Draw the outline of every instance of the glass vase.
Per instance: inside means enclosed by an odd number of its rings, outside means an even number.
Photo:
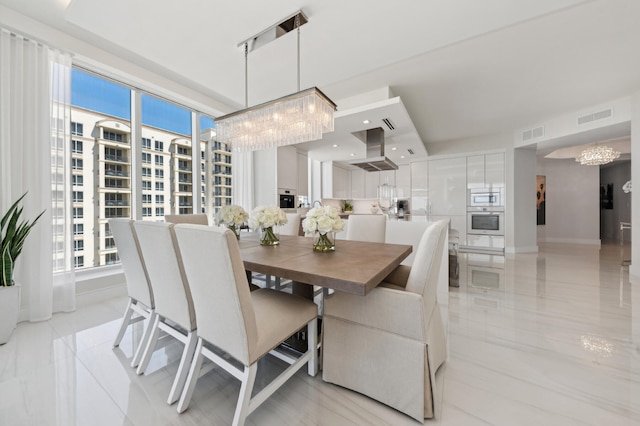
[[[240,229],[234,224],[229,224],[228,226],[227,224],[228,229],[232,231],[235,235],[238,241],[240,238]]]
[[[335,251],[335,232],[329,232],[322,234],[316,230],[313,237],[313,250],[317,252],[331,252]]]
[[[261,245],[273,246],[279,244],[279,240],[275,233],[274,232],[272,227],[267,227],[265,228],[261,228],[260,235],[260,241]]]

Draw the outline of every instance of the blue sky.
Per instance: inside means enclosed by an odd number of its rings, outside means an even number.
[[[72,75],[72,92],[71,101],[72,105],[103,113],[130,121],[131,114],[130,89],[112,82],[81,71],[73,68]],[[191,111],[143,93],[142,98],[142,124],[159,128],[184,135],[191,135]],[[209,117],[201,117],[200,130],[214,127],[213,119]]]

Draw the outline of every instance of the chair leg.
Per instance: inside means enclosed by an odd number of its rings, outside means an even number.
[[[173,383],[167,402],[170,405],[177,401],[180,397],[192,362],[194,353],[198,339],[197,337],[197,333],[193,332],[188,332],[187,338],[176,376]]]
[[[281,289],[281,277],[275,277],[275,290],[280,291]]]
[[[257,362],[250,366],[245,366],[242,375],[242,383],[232,425],[235,426],[243,426],[248,415],[250,400],[255,380],[257,369]]]
[[[271,286],[271,275],[266,275],[265,273],[265,288],[270,288]]]
[[[193,361],[191,365],[185,386],[179,401],[177,409],[178,413],[184,412],[188,407],[198,380],[203,360],[203,356],[202,352],[203,342],[201,338],[198,338]]]
[[[121,326],[112,347],[118,347],[124,335],[127,328],[131,321],[134,312],[133,309],[133,302],[132,298],[129,298],[122,320]]]
[[[315,376],[318,372],[318,362],[317,327],[317,317],[307,324],[307,338],[308,346],[307,350],[311,352],[311,356],[308,362],[308,374],[311,376]]]
[[[135,368],[139,365],[143,352],[150,337],[151,332],[152,328],[152,324],[153,324],[157,315],[154,310],[152,310],[148,319],[148,323],[145,329],[142,337],[139,343],[135,353],[132,359],[131,367]]]
[[[148,339],[144,352],[137,369],[136,372],[139,375],[143,374],[147,367],[151,357],[155,349],[158,339],[160,330],[159,327],[160,316],[156,314],[153,322],[148,325],[151,327],[151,332]]]

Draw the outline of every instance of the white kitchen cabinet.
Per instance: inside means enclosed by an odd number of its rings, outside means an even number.
[[[309,196],[308,181],[308,158],[307,154],[303,153],[297,153],[297,196]]]
[[[351,193],[350,188],[350,178],[349,171],[338,166],[334,165],[332,169],[333,169],[333,198],[348,199]]]
[[[427,212],[429,216],[439,216],[466,215],[466,203],[467,193],[466,186],[467,182],[466,175],[466,157],[459,157],[457,158],[452,158],[433,160],[429,161],[428,174],[428,189],[429,207]]]
[[[336,165],[332,161],[322,162],[322,198],[334,198],[345,199],[349,198],[350,192],[350,180],[349,171]]]
[[[505,180],[504,176],[505,170],[503,153],[495,153],[497,154],[477,155],[467,157],[467,189],[486,188],[501,188],[505,186]]]
[[[277,187],[297,191],[298,183],[298,178],[297,167],[298,161],[296,148],[292,146],[286,146],[277,148]]]
[[[364,176],[365,182],[365,198],[377,198],[377,188],[380,183],[379,176],[381,172],[365,172]]]
[[[428,161],[422,161],[420,162],[414,162],[410,164],[411,194],[411,202],[410,206],[412,215],[427,215],[428,199]]]
[[[505,188],[505,164],[504,153],[497,153],[495,154],[489,154],[485,155],[485,183],[487,187],[492,188],[496,187]]]
[[[400,199],[409,199],[411,196],[411,169],[410,165],[401,165],[395,172],[395,183],[397,190],[397,197]]]
[[[355,170],[351,170],[350,173],[351,184],[350,186],[351,192],[350,199],[361,199],[365,198],[365,174],[368,173],[361,169],[357,169]]]
[[[485,155],[476,155],[467,157],[467,188],[470,189],[485,188]]]

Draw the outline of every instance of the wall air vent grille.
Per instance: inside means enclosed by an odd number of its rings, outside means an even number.
[[[589,114],[578,117],[577,121],[578,125],[583,125],[595,121],[612,117],[613,113],[612,107],[608,109]]]
[[[540,126],[535,128],[526,130],[522,132],[522,141],[527,141],[543,137],[545,133],[544,130],[544,126]]]
[[[395,128],[394,124],[392,122],[389,118],[384,118],[382,120],[389,130],[394,130]]]

